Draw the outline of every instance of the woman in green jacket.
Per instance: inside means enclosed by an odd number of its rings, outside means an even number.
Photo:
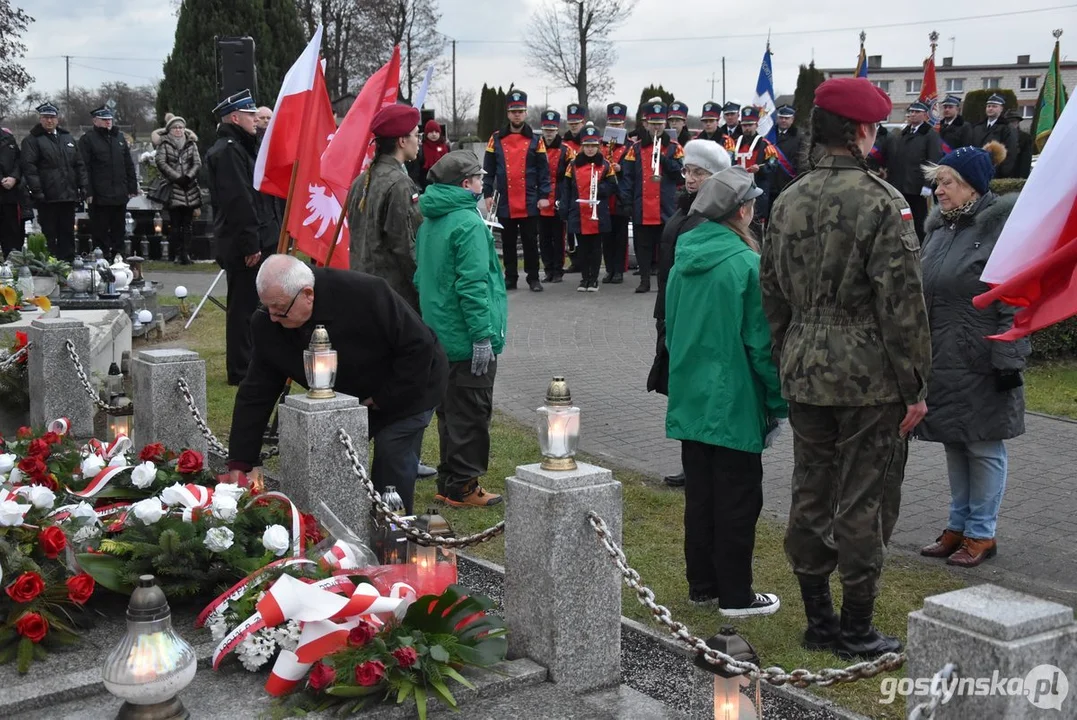
[[[456,507],[485,507],[501,502],[501,496],[486,492],[477,481],[488,469],[493,388],[497,365],[496,357],[504,347],[507,318],[507,299],[504,279],[491,232],[477,212],[477,201],[481,194],[482,166],[473,152],[462,150],[448,153],[430,168],[427,178],[431,182],[418,203],[424,219],[416,237],[416,268],[415,279],[423,321],[436,333],[450,361],[445,398],[437,410],[440,450],[436,499]]]
[[[777,372],[772,360],[769,327],[761,305],[758,245],[750,230],[755,200],[762,192],[744,169],[736,167],[719,172],[703,183],[688,215],[701,214],[708,220],[678,237],[677,256],[666,286],[666,342],[669,352],[669,397],[666,420],[667,437],[681,441],[685,482],[685,557],[690,601],[696,604],[718,604],[720,612],[728,618],[776,613],[781,603],[776,595],[753,592],[752,563],[756,523],[763,505],[761,453],[779,431],[778,419],[787,417],[787,405],[781,396]]]

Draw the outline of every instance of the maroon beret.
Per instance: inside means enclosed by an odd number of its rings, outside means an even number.
[[[892,103],[888,94],[865,78],[857,77],[830,78],[815,89],[814,102],[816,106],[840,116],[859,123],[881,122],[889,117],[892,107]]]
[[[384,138],[394,138],[408,136],[420,123],[420,112],[417,108],[400,104],[393,104],[381,108],[375,115],[371,125],[371,131],[375,137]]]

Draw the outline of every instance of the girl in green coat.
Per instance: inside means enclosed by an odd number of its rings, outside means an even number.
[[[666,421],[667,436],[681,441],[685,483],[685,551],[690,600],[696,604],[718,604],[721,613],[729,618],[776,613],[780,605],[777,595],[753,592],[751,567],[756,523],[763,505],[761,452],[778,432],[778,419],[788,416],[771,353],[769,327],[761,305],[758,246],[749,229],[753,217],[755,198],[762,194],[747,171],[736,166],[716,174],[703,183],[688,215],[701,214],[708,220],[680,236],[666,291],[666,342],[669,352],[669,398]]]

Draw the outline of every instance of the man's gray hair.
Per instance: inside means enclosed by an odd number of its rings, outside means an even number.
[[[294,295],[306,287],[314,288],[314,274],[308,265],[291,255],[273,254],[264,261],[256,277],[256,289],[259,296],[263,295],[268,288],[273,287],[279,288],[284,295]]]

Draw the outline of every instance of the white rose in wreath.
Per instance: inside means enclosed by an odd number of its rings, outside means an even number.
[[[136,503],[132,507],[132,511],[137,519],[147,525],[151,525],[157,522],[163,517],[165,510],[159,498],[149,498]]]
[[[106,466],[106,462],[99,456],[95,454],[91,454],[83,459],[81,465],[81,473],[84,478],[93,478],[100,470]]]
[[[47,509],[52,508],[55,502],[55,494],[47,487],[34,485],[36,486],[25,486],[19,487],[15,492],[26,497],[33,505],[36,509]]]
[[[121,467],[127,465],[127,461],[126,457],[122,452],[112,458],[108,463],[108,467]]]
[[[156,467],[152,462],[146,461],[136,466],[131,473],[131,483],[137,488],[144,489],[152,484],[156,477]]]
[[[6,453],[4,454],[0,454],[0,474],[5,474],[13,469],[18,458],[14,453]]]
[[[10,474],[8,478],[8,482],[12,485],[18,485],[22,481],[23,475],[22,471],[17,467],[11,468]]]
[[[235,483],[221,482],[214,487],[214,498],[221,497],[228,497],[238,502],[247,490]]]
[[[0,526],[4,526],[9,527],[21,525],[25,515],[31,508],[31,504],[20,504],[13,500],[6,500],[0,503]]]
[[[238,510],[238,505],[235,499],[225,494],[219,494],[215,493],[212,499],[211,510],[213,516],[226,522],[231,522],[236,518]]]
[[[71,517],[77,519],[91,519],[96,523],[98,519],[94,509],[88,502],[81,502],[71,510]]]
[[[169,487],[162,491],[161,496],[161,501],[170,506],[179,504],[183,504],[184,498],[184,486],[176,482],[174,485]]]
[[[216,527],[208,530],[204,542],[205,546],[211,551],[217,553],[223,552],[227,550],[233,545],[234,536],[233,531],[226,527]]]
[[[278,556],[282,555],[290,548],[290,536],[288,530],[279,524],[275,524],[267,527],[262,538],[262,542],[266,549]]]

